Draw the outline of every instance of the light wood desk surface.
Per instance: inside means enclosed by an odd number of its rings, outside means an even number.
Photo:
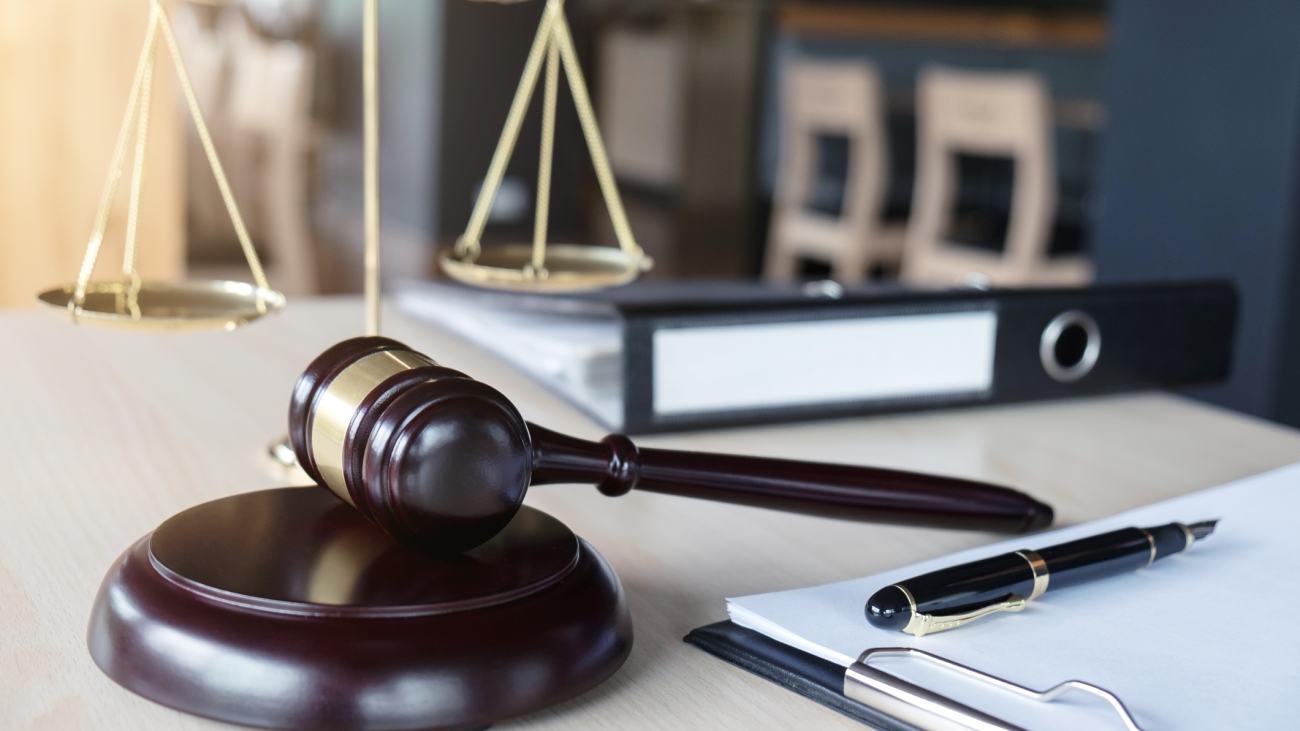
[[[361,306],[355,298],[293,302],[283,314],[233,333],[145,335],[73,327],[39,311],[0,313],[0,461],[5,467],[0,506],[0,729],[190,729],[222,727],[145,701],[120,688],[98,671],[85,648],[86,621],[102,575],[121,552],[168,517],[187,507],[226,495],[281,485],[261,455],[265,444],[284,431],[290,390],[301,369],[326,347],[361,330]],[[551,486],[534,489],[527,502],[557,516],[602,552],[624,583],[635,625],[635,646],[627,663],[609,682],[565,705],[499,726],[504,729],[656,729],[863,728],[853,721],[687,646],[680,639],[694,627],[726,618],[723,598],[849,579],[992,541],[997,535],[855,524],[637,492],[611,500],[590,487]],[[910,468],[992,481],[1023,489],[1055,506],[1059,525],[1077,523],[1300,461],[1300,432],[1158,393],[663,436],[641,440],[647,445]],[[601,436],[593,422],[509,367],[463,341],[390,313],[384,332],[502,390],[530,420],[583,437]]]

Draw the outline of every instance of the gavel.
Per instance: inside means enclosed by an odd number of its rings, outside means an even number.
[[[404,545],[432,554],[455,554],[484,543],[504,528],[518,510],[530,485],[591,482],[606,496],[621,496],[635,489],[842,519],[1015,533],[1049,526],[1053,509],[1021,492],[980,482],[894,470],[741,456],[639,448],[626,436],[615,434],[593,442],[567,436],[525,421],[513,404],[496,389],[437,363],[393,339],[362,337],[341,342],[314,359],[296,383],[289,411],[290,441],[303,469],[314,479]]]

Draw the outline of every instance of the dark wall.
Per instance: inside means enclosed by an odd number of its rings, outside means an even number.
[[[1300,425],[1300,393],[1292,384],[1300,358],[1300,333],[1299,303],[1292,299],[1297,280],[1296,193],[1298,109],[1300,98],[1300,4],[1291,0],[1116,0],[1112,5],[1110,46],[1104,93],[1109,115],[1099,167],[1099,215],[1093,249],[1099,282],[1228,276],[1237,283],[1242,299],[1232,378],[1227,384],[1197,393],[1206,400],[1265,417]]]

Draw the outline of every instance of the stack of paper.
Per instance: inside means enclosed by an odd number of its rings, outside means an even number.
[[[500,295],[433,283],[414,283],[401,288],[394,299],[398,307],[409,314],[436,323],[504,359],[539,382],[571,400],[607,426],[618,425],[623,422],[622,378],[622,325],[612,306],[572,299]]]

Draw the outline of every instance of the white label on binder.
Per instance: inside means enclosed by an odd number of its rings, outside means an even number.
[[[825,403],[978,394],[992,389],[997,312],[984,311],[657,330],[654,334],[654,411],[661,415],[740,410]]]

